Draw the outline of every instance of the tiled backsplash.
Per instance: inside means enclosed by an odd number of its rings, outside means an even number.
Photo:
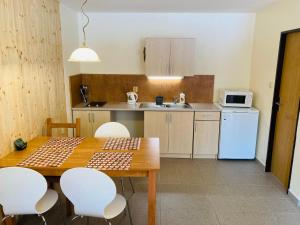
[[[132,91],[134,85],[138,87],[138,93],[139,97],[138,101],[143,102],[154,102],[156,96],[164,96],[164,101],[173,101],[174,97],[178,97],[180,92],[184,92],[186,95],[186,102],[207,103],[213,103],[214,75],[197,75],[189,77],[185,77],[181,80],[150,80],[144,75],[97,75],[81,74],[70,77],[70,83],[72,106],[74,106],[82,102],[79,90],[80,83],[88,86],[89,90],[88,97],[89,101],[126,102],[127,100],[126,92]]]

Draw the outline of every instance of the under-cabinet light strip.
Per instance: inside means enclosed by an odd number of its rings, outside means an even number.
[[[184,78],[181,76],[148,76],[148,79],[153,80],[180,80]]]

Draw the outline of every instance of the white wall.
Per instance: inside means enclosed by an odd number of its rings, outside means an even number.
[[[240,14],[236,13],[228,14],[187,14],[165,13],[89,13],[91,22],[87,30],[87,39],[88,45],[99,53],[102,62],[94,64],[81,64],[81,73],[138,74],[145,74],[142,56],[143,40],[147,37],[192,37],[197,38],[197,57],[196,70],[197,74],[212,74],[216,75],[215,86],[215,91],[219,88],[249,88],[250,78],[253,36],[255,20],[255,14]],[[82,24],[83,19],[79,14],[79,23]]]
[[[272,102],[277,63],[278,51],[280,37],[280,33],[283,31],[300,28],[300,15],[299,11],[300,7],[300,0],[284,0],[274,4],[261,12],[257,13],[256,21],[254,42],[253,57],[252,72],[250,86],[255,94],[255,106],[260,109],[261,113],[257,154],[258,159],[265,165],[266,158],[270,123]],[[300,144],[299,140],[296,147],[297,153],[294,159],[294,170],[298,170],[297,172],[293,173],[291,191],[296,194],[296,198],[300,199],[300,180],[299,167],[300,161],[299,152]]]
[[[60,4],[61,20],[62,38],[63,50],[64,70],[65,86],[66,100],[67,118],[70,123],[72,118],[71,114],[71,110],[69,84],[69,77],[70,75],[79,74],[80,72],[80,65],[81,64],[68,62],[67,60],[72,52],[74,50],[79,47],[78,22],[78,16],[77,12],[74,11],[62,4]]]
[[[257,156],[260,161],[265,165],[268,140],[270,122],[272,102],[277,63],[280,34],[283,31],[298,28],[300,28],[300,15],[299,11],[300,5],[300,0],[285,0],[274,4],[263,11],[258,13],[256,19],[253,55],[252,73],[250,85],[255,94],[254,101],[255,106],[261,110],[261,116],[259,134]]]

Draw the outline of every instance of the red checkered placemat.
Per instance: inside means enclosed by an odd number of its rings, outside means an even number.
[[[46,143],[40,147],[26,159],[17,165],[20,166],[43,167],[57,167],[61,166],[66,159],[70,156],[75,148],[81,143],[84,138],[57,137],[56,137],[49,139],[47,143]]]
[[[133,156],[133,152],[96,152],[92,157],[87,166],[89,168],[94,168],[100,170],[129,170]]]
[[[109,138],[105,143],[102,149],[105,150],[138,150],[140,147],[141,138]]]

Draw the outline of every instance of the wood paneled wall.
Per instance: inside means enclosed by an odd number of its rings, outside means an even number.
[[[125,102],[127,99],[126,93],[132,90],[133,86],[138,86],[139,90],[138,93],[139,97],[138,101],[151,102],[155,102],[155,97],[159,95],[164,96],[164,101],[173,101],[173,97],[178,97],[180,92],[184,92],[186,95],[186,102],[209,103],[213,102],[214,79],[214,75],[197,75],[189,77],[185,77],[181,80],[150,80],[144,75],[87,75],[77,75],[70,77],[70,81],[72,105],[73,106],[80,103],[81,99],[79,91],[79,86],[81,83],[89,86],[89,101]]]
[[[63,72],[59,6],[59,0],[1,0],[0,5],[0,108],[0,157],[4,155],[13,149],[13,141],[20,137],[29,140],[36,136],[40,135],[44,132],[46,118],[51,117],[62,121],[66,121],[66,113]]]

